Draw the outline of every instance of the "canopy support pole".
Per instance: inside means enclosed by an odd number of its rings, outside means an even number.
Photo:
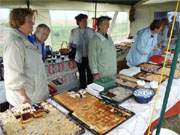
[[[168,82],[166,89],[165,95],[164,98],[162,107],[161,112],[159,123],[157,127],[156,135],[159,135],[160,134],[160,130],[162,126],[164,120],[164,116],[168,100],[170,91],[171,89],[172,84],[174,76],[175,70],[176,70],[176,66],[178,58],[178,57],[180,50],[180,33],[178,36],[178,41],[176,42],[175,53],[173,58],[173,62],[172,63],[169,77]]]
[[[30,0],[26,0],[27,8],[30,9]]]

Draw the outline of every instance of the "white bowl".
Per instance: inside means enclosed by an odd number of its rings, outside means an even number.
[[[152,81],[150,82],[150,86],[153,90],[154,89],[158,88],[158,82],[156,81]]]
[[[143,87],[145,85],[145,81],[143,80],[138,80],[137,83],[137,85]]]

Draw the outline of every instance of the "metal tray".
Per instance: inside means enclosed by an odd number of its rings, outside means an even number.
[[[83,124],[81,124],[77,121],[71,117],[71,113],[73,112],[69,112],[66,117],[80,128],[80,130],[74,134],[77,135],[81,135],[85,133],[85,129],[84,128],[82,125]],[[54,107],[59,111],[62,113],[61,110],[60,111],[57,107],[53,105],[53,107]]]
[[[135,115],[135,113],[128,110],[124,108],[119,106],[120,107],[115,107],[111,105],[116,111],[116,114],[120,115],[120,117],[124,117],[122,115],[122,111],[123,111],[129,114],[129,116],[124,118],[126,119],[122,121],[113,127],[108,130],[104,133],[103,134],[103,135],[108,133],[123,123]],[[99,133],[94,127],[93,129],[94,125],[89,125],[89,122],[85,122],[79,118],[73,113],[72,114],[71,112],[70,117],[76,121],[81,125],[91,132],[96,135],[101,135],[101,133]]]
[[[70,117],[70,115],[66,115],[65,117],[70,121],[75,124],[75,125],[79,127],[79,128],[80,129],[75,132],[74,131],[74,135],[81,135],[85,133],[85,130],[83,126],[79,123]],[[7,135],[6,131],[4,131],[1,121],[0,119],[0,135]],[[55,109],[56,107],[56,110],[60,112],[61,113],[62,113],[57,107],[52,104],[48,102],[46,103],[51,104]]]
[[[156,64],[147,63],[143,63],[139,65],[138,65],[141,69],[141,71],[152,73],[157,72],[159,68],[160,70],[161,66]]]
[[[174,74],[174,78],[179,78],[180,76],[180,70],[176,69]],[[165,70],[164,74],[167,76],[171,75],[170,74],[170,72],[171,68],[166,67]],[[161,73],[163,69],[164,68],[160,68],[156,73],[157,74],[161,74]]]
[[[123,87],[119,86],[121,87],[116,87],[112,89],[106,90],[102,92],[100,92],[100,96],[104,99],[105,102],[111,103],[117,105],[132,97],[133,95],[133,89],[131,89],[127,87]]]
[[[167,76],[163,76],[163,78],[160,82],[160,79],[161,75],[157,74],[149,73],[145,72],[141,72],[139,73],[133,77],[140,79],[150,82],[151,81],[158,81],[156,82],[161,83],[166,80]],[[157,77],[159,78],[156,78]]]
[[[116,77],[116,82],[118,85],[119,86],[127,87],[128,88],[132,89],[133,87],[133,89],[137,87],[138,86],[137,83],[138,79],[135,79],[137,78],[126,76],[121,74]]]
[[[63,94],[59,96],[61,96],[61,98],[61,99],[55,98],[54,96],[50,98],[53,100],[57,103],[64,107],[66,109],[71,113],[75,111],[76,109],[77,111],[77,108],[84,106],[86,106],[87,103],[90,105],[94,104],[92,103],[98,101],[98,99],[94,96],[88,93],[86,93],[87,98],[79,98],[79,100],[83,99],[81,100],[85,101],[85,103],[81,101],[77,101],[77,100],[72,98],[68,96],[67,95],[66,93],[71,91],[70,89],[69,91],[65,91],[57,94],[57,95],[59,94]],[[67,99],[68,97],[71,103],[72,101],[73,103],[71,106],[67,101],[63,100],[65,99]],[[63,99],[62,98],[62,97],[65,98]]]
[[[122,121],[121,120],[117,122],[117,124],[114,124],[115,126],[112,126],[109,129],[107,129],[107,131],[104,133],[103,134],[105,134],[107,133],[113,129],[115,128],[124,122],[124,121],[128,120],[130,118],[134,115],[134,112],[132,112],[122,107],[118,107],[113,105],[113,104],[107,104],[107,102],[104,102],[104,100],[99,100],[99,99],[95,100],[95,102],[92,103],[90,103],[90,107],[85,107],[85,108],[82,108],[80,107],[78,110],[77,109],[73,111],[73,110],[70,109],[67,106],[64,105],[62,103],[52,98],[54,100],[59,104],[66,108],[66,109],[69,110],[68,116],[71,117],[73,120],[80,124],[82,127],[84,127],[93,133],[93,134],[99,135],[100,133],[98,133],[98,131],[95,128],[93,128],[94,126],[93,125],[96,125],[91,123],[91,124],[89,123],[91,119],[87,119],[87,120],[82,120],[88,118],[87,116],[92,116],[93,118],[94,116],[98,116],[99,113],[98,113],[99,111],[98,110],[99,108],[101,108],[101,107],[106,107],[101,109],[103,109],[103,111],[105,111],[105,112],[103,112],[103,114],[106,112],[107,113],[109,114],[110,112],[108,112],[107,110],[110,110],[112,109],[115,110],[115,115],[117,111],[119,116],[120,115],[120,117],[123,117],[123,113],[122,113],[124,111],[126,113],[124,114],[124,119],[122,119]],[[105,117],[101,117],[100,115],[99,117],[103,120],[104,120]],[[107,115],[107,116],[110,116],[113,117],[113,115]],[[80,105],[85,106],[83,104]],[[96,112],[96,109],[98,112]],[[87,103],[89,103],[88,101]],[[93,115],[92,113],[94,113]],[[89,122],[87,122],[89,120]],[[86,115],[89,114],[89,115]],[[105,120],[106,121],[106,119]]]

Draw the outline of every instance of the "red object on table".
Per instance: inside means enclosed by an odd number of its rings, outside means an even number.
[[[57,93],[57,88],[51,81],[48,85],[49,92],[51,95],[55,95],[53,94]]]
[[[154,55],[150,57],[149,61],[154,62],[152,63],[162,64],[164,62],[165,58],[162,56],[158,55]]]

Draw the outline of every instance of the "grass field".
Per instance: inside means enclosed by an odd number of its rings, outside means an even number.
[[[78,27],[75,25],[71,25],[67,24],[69,25],[62,25],[64,26],[56,25],[52,25],[51,30],[51,36],[52,46],[53,50],[58,50],[62,47],[61,46],[62,41],[66,41],[69,42],[70,33],[71,29],[76,28],[74,27]],[[114,42],[117,42],[121,40],[122,39],[127,38],[128,32],[129,32],[129,28],[128,23],[117,23],[119,24],[115,24],[113,29],[112,31],[112,35],[111,35]],[[3,48],[3,43],[2,45],[0,41],[0,56],[2,56]],[[5,24],[0,24],[3,27],[7,26],[6,22]]]
[[[67,42],[69,41],[70,33],[71,29],[75,28],[77,26],[72,25],[66,26],[53,25],[52,28],[51,39],[52,37],[52,44],[53,50],[57,50],[59,49],[62,42],[63,41],[67,41]],[[128,32],[129,32],[128,23],[122,23],[120,24],[116,24],[113,29],[112,34],[112,38],[114,42],[117,42],[121,40],[122,39],[127,38]]]

